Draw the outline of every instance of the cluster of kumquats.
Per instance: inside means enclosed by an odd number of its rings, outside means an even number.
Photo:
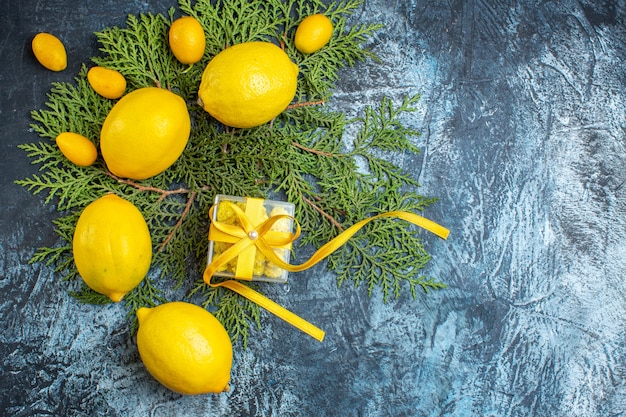
[[[95,92],[108,99],[116,101],[103,123],[99,139],[99,151],[92,140],[75,132],[62,132],[55,138],[59,150],[68,160],[80,167],[90,166],[101,156],[110,172],[117,177],[138,180],[149,178],[166,170],[177,160],[184,150],[190,136],[190,118],[185,101],[173,92],[157,87],[146,87],[127,92],[126,78],[115,69],[93,66],[87,73],[88,82]],[[141,359],[154,378],[173,391],[185,394],[217,393],[227,391],[232,363],[232,343],[222,324],[204,308],[185,302],[170,302],[154,307],[137,309],[138,323],[137,344]],[[248,42],[229,47],[212,58],[205,69],[198,89],[199,103],[215,119],[229,127],[248,128],[265,124],[286,109],[296,93],[298,68],[280,48],[269,42]],[[109,194],[96,199],[84,209],[77,222],[72,244],[74,260],[80,276],[90,288],[118,302],[147,276],[152,258],[151,236],[146,221],[137,207],[120,196]],[[204,57],[206,41],[205,32],[199,21],[189,15],[173,21],[167,34],[171,51],[182,64],[192,65]],[[333,30],[332,22],[321,13],[305,17],[295,32],[295,45],[302,53],[311,54],[324,47],[330,40]],[[53,71],[63,71],[67,66],[67,55],[63,43],[51,33],[39,33],[32,39],[32,50],[37,60],[46,68]],[[252,81],[259,72],[270,81],[272,88],[260,90]]]

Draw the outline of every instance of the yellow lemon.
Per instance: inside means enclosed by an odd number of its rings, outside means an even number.
[[[171,166],[182,153],[188,141],[190,133],[190,118],[185,101],[177,95],[165,89],[153,87],[145,87],[128,93],[115,104],[107,116],[101,129],[100,146],[103,157],[109,170],[114,174],[121,177],[139,180],[145,179],[161,173]]]
[[[296,31],[294,40],[296,48],[305,54],[309,54],[317,51],[325,46],[329,41],[332,35],[333,29],[333,25],[329,18],[321,14],[315,14],[306,17],[299,25]]]
[[[146,223],[140,211],[131,202],[112,194],[108,194],[89,204],[83,211],[78,220],[72,242],[74,259],[78,272],[88,286],[97,292],[106,295],[114,302],[118,302],[141,282],[148,272],[152,257],[152,247],[150,234]]]
[[[248,128],[261,125],[273,119],[288,107],[296,92],[298,68],[281,48],[269,42],[247,42],[227,48],[214,57],[204,70],[199,90],[199,103],[214,118],[226,125],[238,128]]]
[[[174,21],[169,30],[169,45],[175,57],[183,64],[192,64],[198,62],[204,54],[206,44],[206,40],[204,30],[200,23],[194,18],[190,16],[184,16]]]
[[[91,67],[87,74],[88,81],[92,88],[100,95],[109,99],[116,99],[122,96],[126,88],[126,79],[121,73],[115,70],[98,66]]]
[[[228,384],[232,365],[232,346],[229,336],[223,326],[213,315],[203,308],[186,302],[170,302],[151,308],[138,308],[137,313],[139,324],[137,336],[137,344],[140,356],[147,369],[155,379],[172,391],[188,395],[225,392],[229,390]]]
[[[65,48],[62,42],[55,36],[51,34],[42,32],[37,34],[33,39],[31,44],[33,52],[38,62],[46,68],[53,71],[63,71],[67,66],[67,56]]]
[[[63,155],[74,164],[78,166],[89,166],[93,164],[97,158],[97,148],[89,139],[79,134],[71,132],[63,132],[56,137],[56,143]]]

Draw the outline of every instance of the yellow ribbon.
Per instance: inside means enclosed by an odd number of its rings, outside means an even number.
[[[249,299],[317,340],[322,342],[325,332],[242,283],[232,280],[215,283],[211,282],[213,275],[222,266],[239,255],[236,278],[251,279],[251,266],[246,258],[254,260],[254,252],[257,248],[269,261],[281,268],[290,272],[298,272],[309,268],[327,257],[344,244],[366,224],[376,219],[390,217],[398,218],[423,228],[444,239],[450,234],[448,229],[424,217],[408,212],[396,211],[379,214],[358,222],[319,248],[309,260],[299,265],[290,265],[274,253],[273,248],[290,246],[300,235],[300,226],[296,219],[288,215],[276,215],[260,223],[249,218],[248,214],[254,216],[264,201],[260,199],[247,198],[246,212],[234,204],[225,201],[218,204],[227,204],[235,213],[241,226],[212,221],[209,233],[209,240],[231,242],[232,246],[217,256],[205,269],[203,279],[211,287],[226,287]],[[282,218],[291,218],[296,226],[296,233],[271,231],[271,227]],[[215,204],[210,210],[211,219],[216,208]],[[243,260],[242,267],[238,265]],[[242,257],[246,252],[248,256]]]

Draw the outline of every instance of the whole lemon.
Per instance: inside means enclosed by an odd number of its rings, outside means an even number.
[[[55,139],[57,145],[65,157],[77,166],[89,166],[93,164],[97,158],[97,149],[93,142],[87,138],[79,134],[72,132],[62,132]]]
[[[224,392],[229,390],[228,384],[232,365],[232,345],[228,334],[222,325],[213,315],[203,308],[186,302],[170,302],[151,308],[138,308],[137,313],[139,324],[137,336],[137,343],[140,356],[145,366],[153,377],[172,391],[187,395]]]
[[[168,35],[170,48],[176,58],[183,64],[193,64],[201,60],[205,52],[206,40],[204,30],[198,20],[190,16],[184,16],[174,21],[169,30]]]
[[[42,32],[35,35],[31,43],[33,52],[38,62],[46,68],[53,71],[63,71],[67,66],[67,54],[64,46],[60,39],[49,33]]]
[[[152,257],[152,245],[148,227],[140,211],[130,202],[113,194],[108,194],[92,202],[83,210],[76,225],[72,243],[74,259],[78,272],[86,284],[96,292],[106,295],[114,302],[118,302],[141,282],[148,272]]]
[[[296,93],[298,68],[281,48],[269,42],[248,42],[229,47],[218,54],[210,61],[203,73],[199,91],[199,103],[210,115],[227,126],[239,128],[248,128],[261,125],[273,119],[288,107]]]
[[[96,66],[90,68],[87,74],[88,81],[92,88],[100,95],[109,99],[116,99],[122,96],[126,88],[126,79],[121,73],[113,69]]]
[[[109,170],[117,176],[138,180],[149,178],[166,170],[179,158],[187,144],[190,133],[190,118],[185,101],[179,96],[165,89],[153,87],[146,87],[132,91],[120,99],[109,112],[101,128],[100,144],[101,152]]]
[[[306,17],[299,25],[296,31],[294,40],[296,48],[305,54],[309,54],[315,52],[325,46],[329,41],[332,35],[333,29],[333,25],[329,18],[322,14],[315,14]]]

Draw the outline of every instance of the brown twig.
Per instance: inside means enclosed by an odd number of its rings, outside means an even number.
[[[128,185],[141,191],[148,191],[155,192],[161,194],[157,202],[161,202],[164,198],[171,195],[180,194],[186,194],[191,191],[187,189],[182,187],[174,190],[165,190],[160,188],[147,185],[143,185],[128,179],[120,178],[108,171],[106,171],[106,175],[110,176],[120,183]]]
[[[296,147],[302,150],[319,155],[324,156],[330,157],[337,156],[342,156],[340,155],[336,155],[332,153],[318,150],[306,147],[294,141],[291,144]]]
[[[324,100],[320,100],[316,101],[312,101],[295,103],[288,105],[286,109],[284,110],[287,110],[304,107],[308,106],[312,106],[324,104]],[[274,125],[275,118],[272,118],[269,123],[269,127],[270,131],[273,127],[273,123]]]
[[[324,104],[324,100],[317,100],[319,101],[314,101],[302,102],[290,104],[287,108],[287,110],[297,108],[309,106],[322,105]]]
[[[176,231],[182,224],[184,219],[189,212],[194,201],[198,193],[194,191],[190,193],[189,198],[185,207],[179,219],[159,248],[158,251],[161,252],[170,241],[173,237],[173,236]]]
[[[302,199],[324,217],[326,218],[336,227],[342,232],[344,231],[343,227],[330,215],[323,210],[313,202],[305,197],[303,196],[302,195]]]

